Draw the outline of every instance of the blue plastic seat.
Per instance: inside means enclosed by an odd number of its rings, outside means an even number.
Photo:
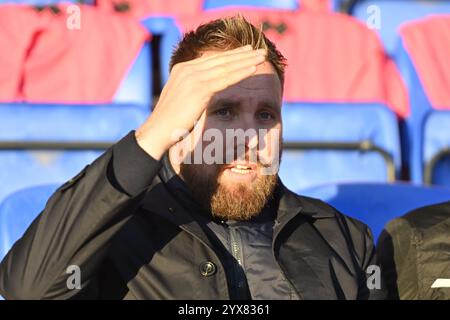
[[[135,104],[151,110],[153,98],[153,86],[152,79],[153,75],[152,52],[152,46],[151,42],[145,42],[136,58],[130,62],[130,68],[124,76],[115,94],[112,98],[112,102],[117,103]],[[23,3],[37,5],[55,4],[61,2],[69,2],[80,3],[76,1],[38,0],[30,0],[28,1],[10,1],[13,3]],[[88,4],[93,3],[93,0],[83,2]],[[106,75],[105,81],[108,80]],[[0,4],[3,2],[0,0]],[[6,4],[8,1],[4,1]]]
[[[450,156],[447,152],[440,160],[432,158],[450,148],[450,132],[449,111],[438,110],[433,107],[425,91],[422,83],[410,56],[405,48],[402,39],[398,39],[395,55],[395,61],[408,89],[411,112],[402,125],[402,151],[404,155],[405,164],[409,167],[412,182],[420,184],[424,183],[450,186]],[[428,166],[435,160],[437,161],[434,165],[434,169]],[[437,50],[435,47],[430,50]]]
[[[132,63],[129,70],[123,79],[112,100],[115,103],[122,103],[138,105],[147,110],[150,110],[152,106],[153,95],[152,74],[153,70],[152,61],[152,43],[145,43],[135,60]]]
[[[417,208],[450,200],[450,188],[442,187],[427,187],[403,183],[391,184],[371,184],[363,183],[361,184],[332,184],[315,187],[310,189],[300,190],[298,194],[320,199],[328,203],[343,213],[359,220],[367,224],[372,230],[375,242],[387,222],[408,212]]]
[[[0,204],[0,262],[13,245],[23,234],[32,222],[44,208],[47,201],[52,193],[57,189],[59,185],[55,184],[36,186],[18,191],[5,198]]]
[[[423,159],[424,181],[431,184],[450,186],[450,111],[438,111],[434,110],[429,113],[425,120],[423,128]]]
[[[119,86],[111,104],[82,104],[78,105],[68,104],[5,103],[0,104],[0,143],[40,141],[61,142],[102,142],[113,143],[143,122],[150,112],[152,104],[152,68],[151,43],[145,43],[135,60],[130,64],[130,68]],[[5,181],[0,188],[0,200],[10,192],[30,185],[65,181],[101,154],[101,150],[59,150],[55,151],[25,150],[7,150],[0,148],[0,180]]]
[[[420,80],[409,55],[405,49],[401,40],[397,41],[397,48],[395,54],[395,61],[407,87],[408,91],[411,112],[402,124],[401,130],[402,132],[402,149],[404,156],[405,165],[409,168],[412,181],[419,184],[423,182],[423,138],[422,129],[424,120],[432,108],[431,104],[423,88]]]
[[[69,143],[80,142],[88,143],[97,142],[109,144],[115,142],[142,123],[150,112],[137,105],[112,104],[108,105],[49,105],[27,104],[0,104],[0,145],[13,142],[65,142]],[[38,184],[61,183],[69,179],[101,154],[103,150],[47,150],[7,149],[0,147],[0,182],[0,201],[8,194],[22,188]]]
[[[141,22],[147,30],[149,30],[153,36],[160,36],[159,49],[158,53],[159,55],[159,64],[161,79],[161,84],[164,85],[167,81],[169,77],[169,66],[172,53],[178,42],[181,38],[181,32],[178,28],[175,21],[173,17],[150,17],[142,20]]]
[[[360,0],[355,4],[351,10],[351,14],[364,23],[369,22],[369,24],[374,22],[373,18],[379,12],[380,29],[375,29],[378,31],[385,46],[386,51],[391,54],[395,51],[396,47],[399,26],[404,22],[414,20],[432,14],[450,13],[450,1],[445,0],[437,1],[423,1],[401,0]]]
[[[291,189],[296,190],[326,183],[371,181],[372,182],[385,182],[395,180],[399,173],[401,164],[398,125],[395,115],[384,105],[374,104],[292,103],[287,103],[282,106],[284,147],[280,170],[280,176],[285,185]],[[308,144],[301,149],[285,148],[291,143]],[[310,143],[319,144],[315,149]],[[331,143],[337,147],[328,146]]]
[[[0,0],[0,4],[17,4],[42,6],[47,5],[54,5],[60,3],[72,3],[77,4],[81,2],[82,1],[74,0]],[[95,1],[96,0],[84,0],[83,3],[86,4],[93,5]]]
[[[257,7],[261,7],[275,9],[283,9],[294,10],[298,9],[299,4],[299,0],[231,0],[233,1],[225,0],[205,0],[203,7],[205,10],[233,6],[242,6]]]
[[[259,7],[273,9],[297,10],[301,4],[301,0],[230,0],[205,0],[203,7],[205,10],[214,9],[233,6],[254,7]],[[329,0],[334,11],[338,11],[341,5],[342,0]]]

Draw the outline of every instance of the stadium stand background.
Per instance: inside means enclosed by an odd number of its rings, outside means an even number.
[[[173,0],[11,1],[0,0],[0,224],[0,259],[43,207],[50,193],[95,159],[103,150],[144,121],[150,113],[169,74],[168,66],[171,52],[183,32],[213,18],[239,13],[262,28],[288,58],[283,111],[285,142],[280,174],[286,185],[297,192],[329,201],[338,208],[368,223],[377,235],[386,221],[418,206],[450,200],[450,34],[450,1],[386,0],[367,1],[287,0],[189,0],[181,2]],[[77,10],[82,16],[81,30],[67,28],[67,18]]]

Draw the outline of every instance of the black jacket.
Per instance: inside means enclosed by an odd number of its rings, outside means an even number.
[[[134,134],[131,133],[54,193],[41,213],[0,264],[0,294],[12,299],[234,299],[232,276],[224,264],[223,251],[217,250],[216,242],[192,214],[185,209],[158,176],[160,164],[147,156],[145,163],[133,156]],[[289,283],[301,299],[374,299],[384,297],[384,290],[369,290],[366,284],[366,268],[376,260],[372,238],[367,226],[338,212],[333,208],[319,200],[298,196],[282,186],[273,233],[272,248],[274,257]],[[67,280],[70,275],[66,272],[72,264],[81,269],[81,289],[68,289]],[[117,172],[119,167],[127,167],[127,173]]]
[[[378,243],[378,257],[389,294],[389,299],[420,299],[435,299],[450,300],[450,287],[439,287],[439,279],[450,279],[450,202],[447,202],[417,209],[388,223],[385,229],[380,236]]]

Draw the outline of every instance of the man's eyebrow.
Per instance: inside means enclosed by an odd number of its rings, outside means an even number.
[[[211,108],[224,107],[238,107],[242,104],[239,102],[241,101],[229,99],[223,98],[212,102],[210,106]]]
[[[280,104],[278,102],[270,100],[265,100],[267,101],[262,101],[258,103],[258,106],[261,108],[266,108],[271,109],[276,111],[280,111]]]
[[[214,109],[223,107],[234,108],[238,108],[242,107],[241,101],[227,98],[220,98],[215,101],[212,101],[210,105],[209,104],[209,108]],[[258,107],[260,108],[264,108],[271,109],[277,112],[281,110],[280,105],[276,100],[265,100],[258,103]]]

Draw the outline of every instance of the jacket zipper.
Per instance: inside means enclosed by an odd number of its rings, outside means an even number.
[[[239,232],[234,227],[230,227],[230,238],[231,252],[233,256],[239,265],[233,264],[234,271],[234,275],[236,283],[237,293],[238,299],[245,299],[247,294],[246,289],[246,280],[242,274],[242,270],[244,266],[243,256],[242,251],[242,244]]]

